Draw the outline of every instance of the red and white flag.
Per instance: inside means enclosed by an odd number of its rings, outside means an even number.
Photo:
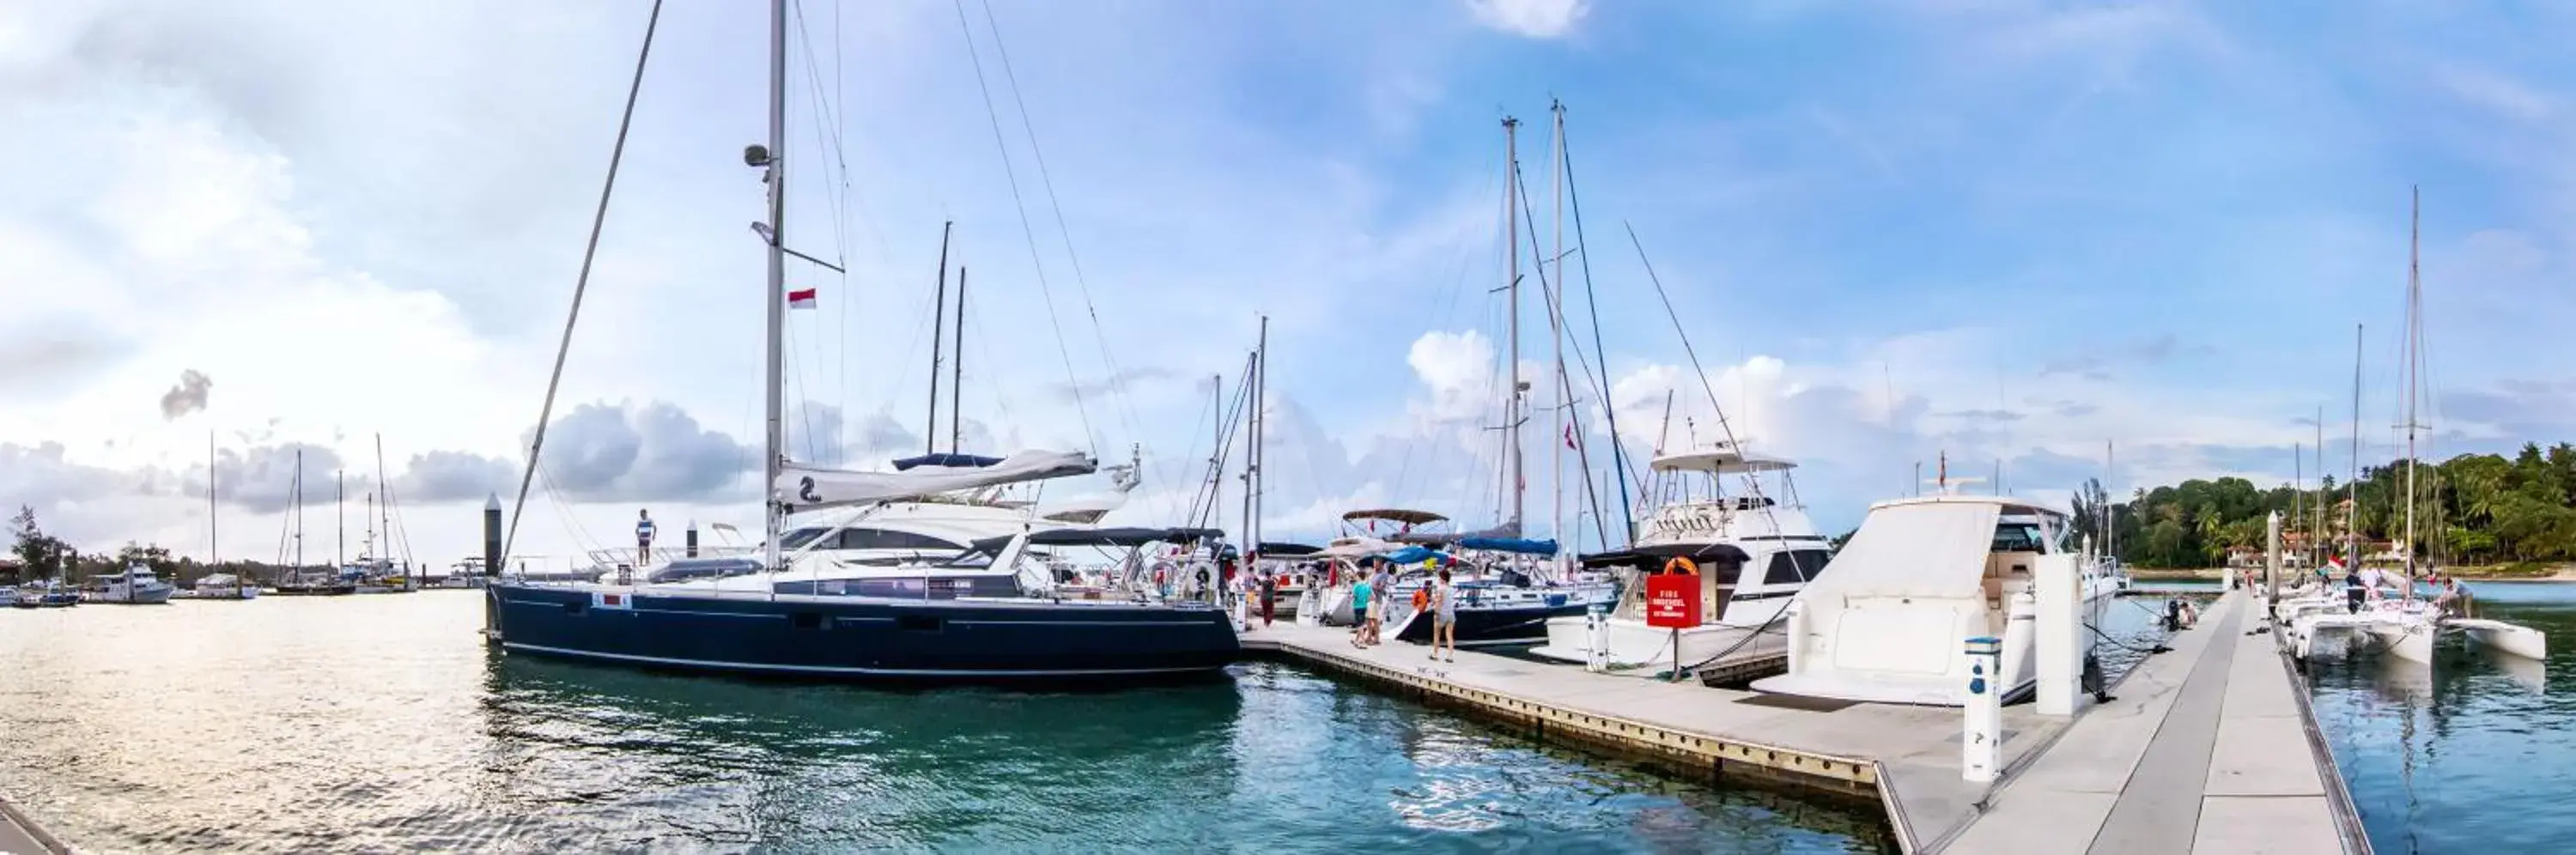
[[[812,309],[817,307],[817,289],[790,290],[787,295],[789,307],[793,309]]]
[[[1572,449],[1579,450],[1575,428],[1572,423],[1568,423],[1565,429],[1564,437],[1564,442],[1567,448]]]

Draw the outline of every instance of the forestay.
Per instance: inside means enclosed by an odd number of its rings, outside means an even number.
[[[1982,576],[2002,507],[1991,501],[1931,501],[1892,502],[1874,508],[1848,543],[1831,559],[1821,577],[1804,587],[1803,598],[1908,597],[1976,598],[1982,596]]]
[[[803,510],[910,498],[976,488],[1090,474],[1097,470],[1094,460],[1077,452],[1026,451],[1014,454],[989,465],[920,465],[898,472],[862,472],[822,468],[790,463],[783,466],[776,486],[787,503]]]

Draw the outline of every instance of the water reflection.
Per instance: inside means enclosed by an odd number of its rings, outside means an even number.
[[[2315,708],[2377,851],[2384,853],[2442,853],[2556,851],[2576,835],[2576,813],[2562,797],[2576,788],[2576,733],[2563,725],[2576,713],[2576,694],[2569,691],[2572,660],[2562,653],[2543,663],[2525,660],[2451,638],[2443,640],[2431,665],[2381,655],[2346,661],[2320,660],[2309,667]],[[2576,588],[2546,583],[2482,583],[2477,586],[2482,615],[2529,624],[2560,638],[2576,637]]]
[[[1876,851],[1889,848],[1875,812],[1667,778],[1560,749],[1291,668],[1254,663],[1218,681],[1112,693],[1035,693],[977,689],[908,691],[707,679],[494,655],[471,632],[480,610],[472,594],[418,595],[0,613],[0,645],[21,653],[0,676],[0,768],[12,795],[77,845],[103,851],[588,851],[657,848],[786,851],[889,849],[1229,851],[1367,849],[1577,849],[1587,851]]]

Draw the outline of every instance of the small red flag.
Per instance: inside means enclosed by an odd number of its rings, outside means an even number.
[[[817,289],[790,290],[787,295],[790,308],[799,309],[811,309],[817,307]]]

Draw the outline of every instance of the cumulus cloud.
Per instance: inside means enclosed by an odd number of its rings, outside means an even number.
[[[1468,9],[1478,23],[1500,31],[1534,39],[1551,39],[1566,35],[1589,11],[1588,0],[1467,0]]]
[[[1157,367],[1145,367],[1120,370],[1104,377],[1078,382],[1053,381],[1046,384],[1045,390],[1053,399],[1063,403],[1072,403],[1081,399],[1124,393],[1143,383],[1168,379],[1175,375],[1171,370]]]
[[[516,461],[465,452],[440,450],[413,456],[406,463],[403,474],[395,480],[395,494],[400,501],[414,505],[453,502],[481,501],[491,496],[515,490],[523,470]]]
[[[257,513],[272,513],[288,509],[299,494],[307,504],[332,501],[335,491],[334,475],[344,472],[346,462],[332,448],[308,443],[285,443],[219,451],[212,467],[214,494],[218,501]],[[207,486],[202,479],[192,479],[186,492],[193,497],[204,498]]]
[[[206,408],[211,381],[206,375],[194,369],[186,369],[182,373],[177,384],[161,395],[159,404],[164,420],[174,420],[180,416]]]
[[[642,404],[583,404],[553,421],[541,452],[543,473],[552,487],[576,501],[672,501],[756,496],[742,476],[757,469],[760,452],[723,433],[703,428],[694,417],[671,403],[656,401]]]

